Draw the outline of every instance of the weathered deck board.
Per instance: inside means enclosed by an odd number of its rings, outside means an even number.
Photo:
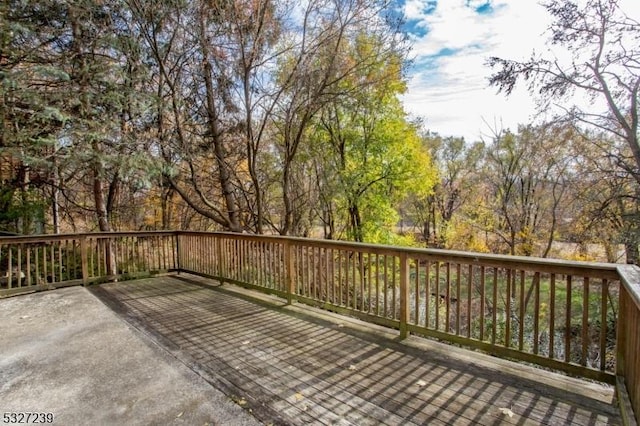
[[[265,423],[288,424],[354,424],[358,425],[453,424],[532,424],[621,424],[617,408],[610,404],[612,390],[599,390],[598,386],[540,371],[541,380],[536,380],[529,367],[523,367],[529,374],[513,374],[518,369],[487,365],[491,358],[470,352],[459,358],[460,349],[452,348],[450,352],[429,349],[429,343],[420,344],[428,350],[420,350],[361,327],[352,328],[345,318],[345,327],[302,307],[289,308],[280,303],[248,298],[224,288],[208,288],[178,277],[164,277],[103,285],[93,290],[96,294],[175,355],[247,408]],[[498,408],[510,408],[515,414],[512,418],[502,414]]]

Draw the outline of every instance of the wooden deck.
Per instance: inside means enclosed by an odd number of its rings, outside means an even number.
[[[439,425],[460,424],[569,425],[620,424],[619,410],[613,404],[613,388],[555,374],[457,348],[412,337],[402,342],[393,339],[393,332],[300,305],[286,306],[282,301],[191,276],[168,276],[91,287],[93,292],[128,321],[266,424],[404,425],[419,424]]]

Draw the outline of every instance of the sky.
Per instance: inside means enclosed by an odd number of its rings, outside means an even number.
[[[414,62],[408,73],[408,92],[402,96],[406,110],[412,115],[423,118],[426,128],[443,136],[462,136],[469,142],[490,138],[495,130],[517,130],[518,124],[526,124],[541,118],[536,113],[535,103],[524,87],[520,86],[508,97],[487,85],[491,70],[485,63],[489,57],[496,56],[506,59],[527,60],[533,51],[546,52],[547,29],[550,23],[550,18],[538,0],[400,0],[400,6],[406,20],[405,28],[413,44],[412,57]],[[621,0],[621,6],[628,15],[640,20],[640,0]]]

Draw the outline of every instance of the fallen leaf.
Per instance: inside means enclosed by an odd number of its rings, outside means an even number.
[[[300,401],[304,399],[304,396],[300,393],[299,392],[294,395],[296,401]]]
[[[514,412],[511,409],[507,408],[499,408],[499,410],[502,414],[507,415],[511,418],[512,417],[514,416]]]
[[[247,403],[246,399],[242,398],[240,398],[237,402],[238,405],[243,406],[247,404]]]
[[[416,382],[416,385],[419,387],[423,387],[427,385],[427,382],[423,380],[420,380]]]

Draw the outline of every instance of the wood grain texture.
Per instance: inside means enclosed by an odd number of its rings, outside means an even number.
[[[93,291],[133,325],[147,333],[161,345],[235,400],[239,401],[265,423],[298,425],[307,424],[407,425],[418,424],[479,424],[483,425],[506,424],[584,424],[620,424],[618,409],[611,405],[613,389],[539,370],[539,376],[530,368],[492,358],[457,348],[443,350],[441,345],[420,338],[419,347],[394,341],[375,327],[333,315],[316,313],[313,309],[300,305],[288,306],[286,302],[225,285],[216,287],[217,282],[194,277],[161,277],[92,287]],[[513,418],[503,414],[499,408],[509,408],[514,414]]]

